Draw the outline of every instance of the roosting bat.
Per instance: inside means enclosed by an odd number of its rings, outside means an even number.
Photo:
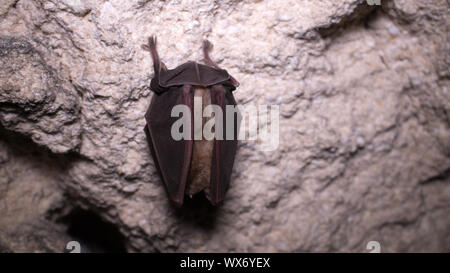
[[[154,76],[151,81],[150,88],[155,94],[147,111],[145,117],[147,123],[144,129],[155,165],[162,178],[170,199],[179,207],[183,204],[184,194],[191,196],[203,190],[209,201],[214,205],[219,204],[223,199],[228,188],[237,147],[238,126],[240,117],[239,113],[232,115],[233,121],[233,139],[226,138],[227,128],[223,125],[223,139],[216,138],[209,140],[203,136],[199,139],[194,139],[194,97],[200,97],[202,102],[202,114],[205,107],[211,104],[216,105],[222,110],[223,115],[212,115],[208,118],[201,117],[201,129],[212,117],[216,122],[216,127],[219,117],[222,124],[227,124],[227,105],[236,106],[236,102],[232,93],[239,85],[235,79],[211,60],[209,53],[213,45],[207,40],[203,41],[203,52],[206,65],[191,61],[185,63],[173,69],[168,69],[160,60],[156,46],[156,37],[152,36],[142,48],[150,52],[153,61],[154,71]],[[190,128],[183,128],[183,130],[190,129],[191,137],[186,139],[175,140],[171,134],[172,127],[177,118],[171,116],[172,108],[177,105],[184,105],[188,107],[191,117]]]

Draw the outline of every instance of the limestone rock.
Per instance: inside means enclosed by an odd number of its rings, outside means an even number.
[[[161,1],[117,1],[18,0],[2,2],[0,10],[0,139],[0,168],[9,174],[0,176],[0,231],[0,251],[63,251],[65,241],[76,238],[70,231],[75,220],[63,221],[80,209],[94,214],[114,230],[110,238],[128,251],[196,251],[365,252],[368,241],[380,241],[382,252],[450,251],[450,156],[449,25],[448,0],[393,0],[370,6],[365,0]],[[273,152],[262,152],[255,140],[241,140],[230,188],[223,206],[212,209],[199,197],[189,200],[179,211],[171,207],[149,153],[143,132],[144,114],[153,94],[148,88],[153,73],[151,58],[140,47],[152,33],[158,36],[160,55],[170,69],[188,60],[201,60],[201,41],[207,37],[215,46],[212,57],[242,84],[234,95],[241,105],[280,105],[279,147]],[[13,221],[48,228],[47,235],[55,237],[54,243],[42,242],[43,235],[27,244],[18,237],[33,233],[33,227],[14,234],[10,228]],[[89,245],[90,238],[80,236],[81,246]],[[17,136],[25,138],[26,145],[16,145]]]

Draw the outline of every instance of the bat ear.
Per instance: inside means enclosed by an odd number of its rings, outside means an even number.
[[[161,60],[160,64],[161,62],[161,66],[162,70],[167,70],[167,67]]]
[[[141,48],[146,51],[150,51],[150,49],[148,45],[143,44],[142,43]]]

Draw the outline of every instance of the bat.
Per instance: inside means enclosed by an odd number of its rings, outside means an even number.
[[[214,46],[207,40],[203,40],[203,54],[205,64],[189,61],[169,70],[160,59],[157,49],[157,41],[155,35],[148,38],[148,44],[141,45],[142,49],[149,51],[153,62],[154,75],[150,83],[150,88],[154,93],[149,107],[145,115],[146,125],[144,129],[153,160],[170,199],[178,207],[182,206],[185,195],[192,197],[196,193],[203,192],[212,205],[218,205],[222,203],[229,187],[231,174],[237,149],[237,138],[241,116],[238,111],[227,116],[228,106],[237,106],[236,102],[232,93],[239,85],[238,81],[212,61],[209,54]],[[190,113],[190,128],[183,128],[191,136],[177,140],[171,134],[172,127],[179,118],[171,116],[172,109],[178,105],[185,105]],[[233,130],[228,132],[233,138],[225,137],[228,127],[223,127],[223,138],[217,137],[207,139],[204,135],[199,138],[194,138],[195,130],[202,129],[212,118],[217,123],[226,124],[232,118]],[[194,126],[194,101],[202,101],[202,112],[209,105],[216,105],[222,110],[223,115],[213,114],[209,117],[201,117],[201,126]],[[214,133],[219,129],[214,126]]]

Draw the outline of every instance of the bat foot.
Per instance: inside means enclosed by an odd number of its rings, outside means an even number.
[[[208,52],[212,51],[213,47],[213,45],[209,40],[205,39],[203,42],[203,48],[204,52]]]
[[[151,35],[148,39],[148,44],[145,44],[141,45],[141,48],[147,51],[151,51],[150,52],[156,48],[157,40],[156,36],[155,35]]]
[[[148,45],[151,47],[156,47],[157,42],[157,38],[156,35],[151,35],[148,39]]]

